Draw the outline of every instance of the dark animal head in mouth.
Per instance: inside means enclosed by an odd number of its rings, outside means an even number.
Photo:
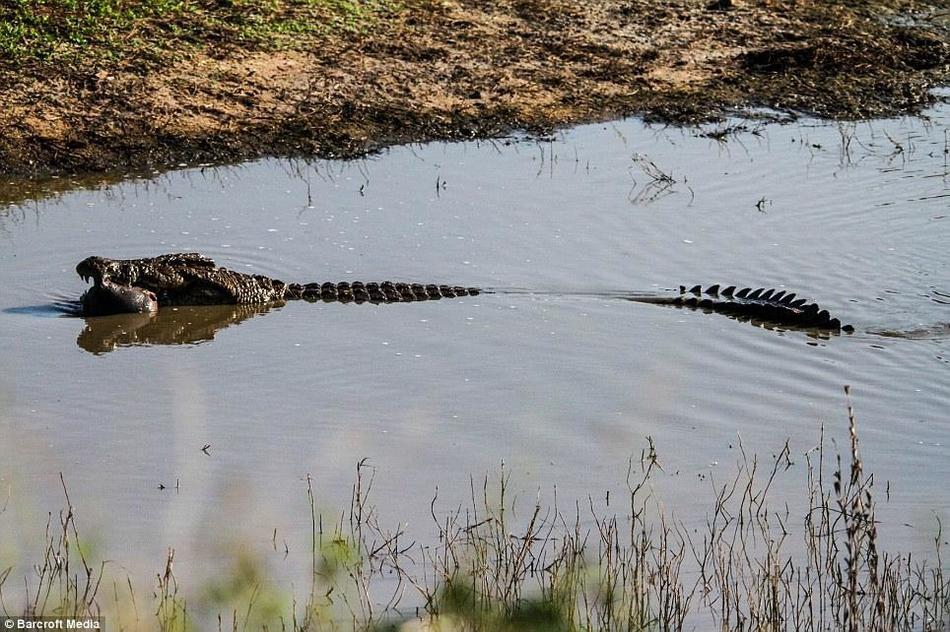
[[[82,312],[83,316],[100,316],[125,313],[156,313],[158,309],[158,301],[156,296],[153,292],[134,286],[120,285],[105,280],[94,285],[81,296]]]
[[[118,284],[112,280],[117,262],[102,257],[92,256],[81,261],[76,268],[77,273],[86,281],[93,281],[93,286],[81,296],[82,314],[86,316],[99,316],[123,313],[155,313],[158,309],[158,302],[156,294],[150,290],[133,285],[132,280],[127,278]]]

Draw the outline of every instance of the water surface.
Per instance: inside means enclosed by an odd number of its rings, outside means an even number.
[[[180,578],[214,572],[235,542],[270,549],[275,529],[292,554],[274,565],[278,577],[300,577],[308,568],[306,475],[311,474],[321,509],[345,508],[358,461],[366,457],[377,469],[374,494],[383,522],[408,522],[416,538],[434,537],[428,505],[438,485],[441,512],[466,498],[470,481],[505,464],[523,496],[554,488],[566,503],[622,488],[627,465],[654,438],[664,469],[658,484],[666,503],[686,520],[701,520],[710,503],[709,473],[723,479],[733,473],[739,447],[767,458],[789,439],[796,466],[775,484],[776,499],[799,508],[805,499],[803,455],[824,431],[841,442],[848,435],[844,384],[852,385],[866,467],[877,475],[885,545],[922,553],[931,549],[937,516],[950,524],[950,350],[950,244],[949,105],[918,118],[845,125],[803,122],[782,126],[739,121],[703,130],[650,127],[636,120],[580,127],[543,142],[521,140],[395,148],[370,159],[346,163],[267,160],[230,167],[198,167],[60,194],[0,211],[0,439],[7,448],[0,470],[6,499],[4,556],[34,562],[46,514],[63,506],[58,473],[63,472],[82,525],[104,554],[147,576],[160,569],[166,547],[174,546]],[[158,323],[121,319],[87,324],[52,307],[84,291],[73,266],[87,255],[134,257],[198,250],[225,266],[293,281],[406,280],[531,290],[406,305],[293,304],[261,310],[200,309],[168,314]],[[721,283],[784,288],[815,299],[858,331],[821,340],[799,332],[769,331],[718,316],[616,300],[617,291],[653,291],[684,283]]]

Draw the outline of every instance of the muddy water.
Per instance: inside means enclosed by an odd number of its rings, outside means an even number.
[[[27,202],[0,211],[0,429],[5,558],[34,562],[46,513],[62,507],[61,471],[87,534],[99,553],[147,576],[160,568],[166,547],[173,545],[180,579],[212,573],[237,543],[269,551],[273,540],[288,542],[290,556],[273,554],[277,577],[299,577],[309,567],[306,475],[312,474],[318,506],[329,511],[345,508],[358,459],[377,467],[374,495],[382,522],[408,522],[415,538],[434,537],[428,505],[438,485],[440,512],[465,499],[470,477],[497,472],[502,461],[524,496],[557,488],[561,503],[622,488],[627,464],[653,437],[665,471],[656,482],[665,502],[685,520],[699,520],[710,503],[709,475],[721,479],[734,473],[740,440],[747,453],[769,457],[788,439],[796,464],[775,483],[776,503],[799,507],[805,498],[803,457],[822,432],[840,442],[847,437],[845,384],[852,385],[866,467],[877,474],[886,546],[924,554],[931,546],[938,516],[950,523],[950,253],[950,174],[947,155],[950,106],[920,118],[843,126],[816,123],[679,130],[645,126],[638,120],[580,127],[543,142],[495,142],[396,148],[372,159],[352,163],[264,161],[231,167],[192,168]],[[531,290],[409,305],[290,304],[265,310],[195,309],[163,314],[160,321],[66,319],[53,305],[78,296],[85,286],[72,270],[85,255],[132,257],[197,250],[234,269],[298,281],[395,279]],[[786,288],[815,299],[855,327],[857,333],[821,339],[798,332],[770,331],[719,316],[620,301],[613,294],[713,282]]]

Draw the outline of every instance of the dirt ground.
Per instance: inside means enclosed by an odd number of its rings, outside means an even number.
[[[90,56],[69,62],[0,57],[0,174],[41,175],[141,169],[252,158],[266,155],[348,157],[400,142],[497,136],[518,129],[541,132],[565,125],[635,114],[676,124],[709,120],[738,107],[767,106],[787,113],[849,119],[875,117],[919,109],[933,100],[928,90],[950,77],[950,10],[944,0],[852,2],[820,0],[604,0],[577,2],[564,0],[447,0],[404,4],[364,29],[311,32],[274,45],[211,40],[144,60],[134,55]]]

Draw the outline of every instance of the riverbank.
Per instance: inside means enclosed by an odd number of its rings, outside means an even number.
[[[884,116],[920,108],[933,101],[928,89],[950,77],[950,17],[940,1],[883,0],[865,3],[803,1],[607,0],[579,4],[558,0],[513,0],[491,3],[451,0],[277,0],[223,0],[216,2],[93,0],[86,2],[51,1],[0,4],[0,85],[6,106],[0,113],[0,174],[43,175],[112,170],[130,170],[281,155],[351,157],[395,143],[497,136],[518,128],[540,133],[567,124],[637,114],[673,124],[710,120],[733,108],[764,105],[779,111],[848,119]]]

